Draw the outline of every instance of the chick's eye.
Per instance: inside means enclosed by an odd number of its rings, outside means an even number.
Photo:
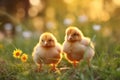
[[[79,34],[75,33],[72,35],[76,36]]]
[[[44,42],[44,40],[41,41]]]

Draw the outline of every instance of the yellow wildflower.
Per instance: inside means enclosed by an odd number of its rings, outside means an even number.
[[[13,57],[18,58],[20,58],[21,53],[22,55],[22,50],[18,49],[17,49],[13,51]]]
[[[24,62],[26,62],[28,58],[28,55],[24,53],[21,57],[21,61]]]

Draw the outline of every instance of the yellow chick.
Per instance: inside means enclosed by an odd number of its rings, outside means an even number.
[[[32,54],[34,62],[36,63],[38,67],[38,71],[40,71],[42,67],[42,64],[48,64],[52,65],[52,70],[55,71],[56,69],[56,67],[61,60],[62,56],[61,51],[61,46],[57,41],[55,37],[54,37],[52,33],[51,33],[45,32],[47,33],[44,33],[40,36],[39,43],[36,45]]]
[[[63,44],[63,51],[65,54],[66,59],[71,63],[72,63],[75,68],[77,63],[78,63],[85,58],[87,61],[89,66],[90,64],[90,62],[95,53],[94,51],[94,47],[92,42],[91,42],[90,38],[84,37],[83,33],[77,28],[75,27],[68,27],[66,30],[65,40]]]

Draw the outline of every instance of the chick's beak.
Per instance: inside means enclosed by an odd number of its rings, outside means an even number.
[[[72,40],[72,36],[70,34],[68,37],[68,40]]]
[[[44,44],[47,45],[47,41],[45,41]]]

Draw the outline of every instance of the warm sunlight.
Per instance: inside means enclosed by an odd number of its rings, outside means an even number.
[[[120,6],[120,0],[113,0],[113,3],[118,6]]]
[[[29,0],[31,5],[36,6],[40,4],[41,2],[41,0]]]
[[[0,0],[0,80],[119,80],[120,78],[120,0]]]

